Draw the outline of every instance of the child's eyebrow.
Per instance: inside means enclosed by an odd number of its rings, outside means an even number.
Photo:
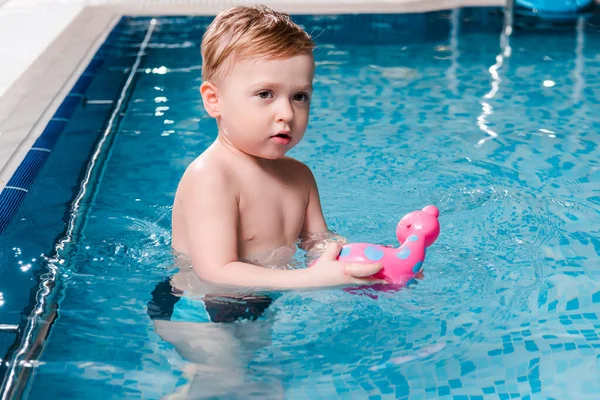
[[[259,82],[250,86],[250,89],[254,90],[258,89],[267,88],[273,88],[277,89],[282,87],[283,85],[279,83],[266,81],[262,81],[264,82]],[[312,83],[307,85],[304,85],[294,88],[295,91],[309,91],[313,89]]]

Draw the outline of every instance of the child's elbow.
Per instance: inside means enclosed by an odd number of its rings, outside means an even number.
[[[202,280],[213,283],[220,284],[225,283],[223,277],[223,269],[224,265],[217,264],[197,263],[192,262],[192,268],[196,275]]]

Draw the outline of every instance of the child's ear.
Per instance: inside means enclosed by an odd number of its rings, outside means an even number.
[[[218,90],[216,86],[210,82],[206,81],[201,84],[200,91],[205,109],[211,117],[216,118],[220,116],[218,101]]]

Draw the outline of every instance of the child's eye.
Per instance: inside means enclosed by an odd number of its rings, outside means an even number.
[[[257,94],[261,99],[266,99],[273,98],[273,94],[271,92],[267,91],[262,91]]]
[[[299,93],[293,96],[295,97],[293,98],[295,101],[304,102],[308,101],[309,99],[308,95],[305,93]]]

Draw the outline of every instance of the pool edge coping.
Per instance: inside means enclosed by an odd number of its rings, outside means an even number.
[[[119,19],[119,15],[109,14],[97,18],[98,12],[85,7],[21,76],[17,79],[0,99],[0,150],[0,167],[0,193],[2,192],[50,121],[86,68]]]

